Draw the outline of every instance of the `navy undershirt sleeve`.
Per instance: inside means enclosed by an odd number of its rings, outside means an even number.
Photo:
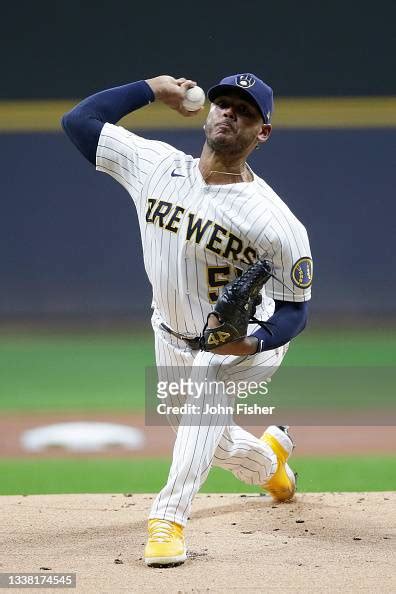
[[[99,92],[85,99],[62,117],[62,126],[67,135],[83,155],[94,165],[96,164],[96,150],[103,125],[107,122],[114,124],[127,114],[140,108],[154,101],[155,97],[153,91],[146,81],[142,80]]]
[[[275,313],[255,332],[251,335],[258,339],[258,345],[257,352],[267,351],[276,348],[285,344],[300,333],[304,329],[306,325],[308,313],[308,302],[297,302],[275,301]]]

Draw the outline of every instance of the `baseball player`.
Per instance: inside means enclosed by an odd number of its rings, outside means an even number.
[[[195,115],[182,106],[187,90],[197,85],[193,80],[161,76],[102,91],[84,100],[63,117],[62,124],[68,136],[81,152],[97,169],[110,175],[128,191],[136,207],[142,240],[145,268],[153,290],[152,301],[156,359],[160,379],[170,382],[179,376],[188,377],[195,386],[203,386],[199,394],[177,392],[171,399],[173,421],[178,427],[168,481],[153,503],[148,524],[149,535],[145,555],[146,565],[161,566],[181,563],[187,558],[184,532],[194,496],[205,480],[212,465],[227,469],[246,483],[259,485],[279,501],[291,500],[295,491],[295,476],[286,462],[294,446],[285,427],[270,426],[260,439],[233,423],[227,390],[229,384],[269,379],[285,356],[290,341],[304,329],[307,317],[307,303],[311,296],[312,262],[306,230],[276,193],[245,162],[252,151],[267,142],[271,135],[272,89],[253,73],[227,76],[207,93],[211,104],[204,128],[206,137],[200,158],[195,158],[163,142],[145,139],[116,125],[123,116],[157,100],[187,117]],[[208,387],[213,379],[221,387],[214,395]],[[183,404],[192,406],[200,404],[193,413],[183,411]],[[255,322],[248,328],[249,320],[253,315]]]

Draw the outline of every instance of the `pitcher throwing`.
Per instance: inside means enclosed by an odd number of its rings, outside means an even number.
[[[162,76],[102,91],[84,100],[62,118],[64,130],[83,155],[100,171],[107,173],[124,186],[134,202],[138,215],[146,270],[153,290],[153,324],[157,367],[161,379],[172,382],[180,370],[198,386],[212,380],[225,387],[231,383],[267,380],[274,373],[285,355],[290,341],[305,328],[307,316],[307,303],[311,297],[312,261],[306,230],[276,193],[245,162],[252,151],[267,142],[270,136],[273,95],[270,87],[252,73],[227,76],[207,93],[211,104],[204,128],[206,138],[200,158],[195,158],[163,142],[145,139],[116,125],[122,117],[154,101],[160,101],[186,117],[199,113],[187,111],[182,103],[188,89],[197,85],[192,80]],[[171,401],[178,406],[189,401],[202,405],[196,415],[173,416],[177,433],[168,481],[154,501],[149,518],[145,563],[152,566],[178,564],[186,559],[184,532],[193,499],[213,465],[227,469],[246,483],[259,485],[279,501],[291,500],[295,491],[295,476],[286,462],[294,447],[285,427],[270,426],[260,439],[235,424],[230,416],[218,413],[204,414],[205,404],[230,403],[224,387],[214,396],[204,389],[199,398],[177,394]],[[253,315],[255,321],[248,331],[248,323]]]

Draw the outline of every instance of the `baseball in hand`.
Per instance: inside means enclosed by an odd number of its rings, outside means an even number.
[[[205,94],[202,88],[196,86],[187,90],[182,104],[185,109],[189,111],[196,111],[200,109],[204,105],[205,101]]]

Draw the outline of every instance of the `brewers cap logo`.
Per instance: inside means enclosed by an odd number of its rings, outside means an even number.
[[[293,266],[291,274],[291,278],[294,285],[300,288],[305,289],[311,286],[312,282],[313,274],[313,263],[311,258],[307,257],[303,257],[298,260]]]
[[[256,80],[255,79],[252,75],[248,74],[241,74],[236,77],[236,84],[242,88],[246,89],[251,87],[255,84]]]

